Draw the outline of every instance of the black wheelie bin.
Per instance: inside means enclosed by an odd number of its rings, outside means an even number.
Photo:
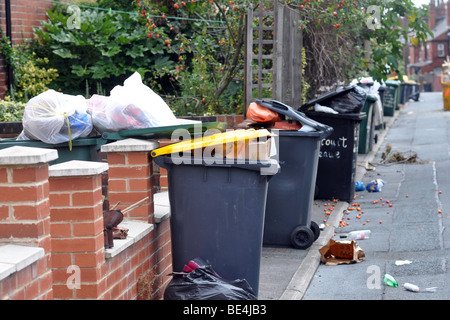
[[[346,201],[352,201],[355,193],[355,178],[359,141],[360,122],[368,116],[364,113],[360,112],[364,105],[367,95],[363,88],[355,86],[350,86],[343,88],[339,88],[323,95],[303,105],[300,109],[310,118],[323,124],[330,126],[334,129],[333,133],[328,137],[322,140],[319,156],[319,163],[317,172],[315,196],[316,199],[334,199]],[[314,112],[314,106],[316,103],[329,107],[338,112],[337,114],[324,112]]]

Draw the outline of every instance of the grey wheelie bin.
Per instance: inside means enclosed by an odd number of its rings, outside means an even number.
[[[291,130],[281,130],[277,131],[279,141],[278,146],[278,152],[280,167],[280,172],[270,180],[266,208],[263,245],[290,246],[299,249],[308,249],[321,233],[318,224],[310,219],[314,195],[320,145],[320,141],[332,133],[333,128],[323,125],[308,118],[302,113],[278,101],[256,100],[258,104],[296,120],[314,130],[305,131],[301,129],[297,131]]]
[[[199,256],[213,267],[219,276],[228,280],[245,279],[257,296],[259,285],[260,265],[262,248],[264,217],[269,179],[279,171],[278,161],[274,159],[264,160],[226,159],[203,156],[185,157],[180,162],[178,146],[188,141],[168,146],[171,154],[158,153],[159,148],[152,152],[155,162],[168,170],[168,186],[171,214],[170,218],[173,268],[174,272],[181,272],[186,262]]]

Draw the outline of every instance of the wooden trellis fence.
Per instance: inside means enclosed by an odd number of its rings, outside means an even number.
[[[302,69],[301,62],[302,34],[298,27],[299,14],[287,6],[280,3],[276,0],[261,1],[254,10],[249,10],[247,17],[245,68],[245,108],[256,98],[274,99],[280,101],[297,109],[301,104],[301,89]]]

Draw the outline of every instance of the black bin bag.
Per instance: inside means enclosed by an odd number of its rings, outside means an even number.
[[[316,103],[320,105],[329,107],[341,114],[348,113],[360,113],[364,106],[367,96],[366,92],[361,86],[351,85],[353,86],[341,87],[334,90],[324,94],[308,102],[300,107],[300,111],[307,112],[314,111],[314,107]]]
[[[172,279],[166,288],[164,295],[164,300],[258,300],[249,284],[245,279],[229,280],[224,279],[219,276],[210,265],[199,264],[191,272],[182,272],[174,273]]]

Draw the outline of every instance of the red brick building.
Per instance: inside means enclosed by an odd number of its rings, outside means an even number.
[[[46,18],[46,10],[52,6],[52,0],[0,0],[0,26],[6,36],[9,30],[13,45],[14,44],[33,38],[33,28],[40,26],[40,22]],[[3,98],[8,88],[7,81],[7,72],[0,55],[0,98]],[[8,6],[10,9],[10,20],[8,17]],[[68,2],[65,0],[61,0],[58,2]]]
[[[447,56],[450,56],[450,1],[438,0],[430,0],[429,7],[430,18],[428,20],[428,24],[434,35],[434,37],[428,40],[427,43],[416,47],[410,44],[408,48],[408,55],[405,60],[407,61],[408,73],[409,77],[414,77],[416,81],[423,83],[428,90],[437,91],[442,91],[441,80],[442,65]]]

